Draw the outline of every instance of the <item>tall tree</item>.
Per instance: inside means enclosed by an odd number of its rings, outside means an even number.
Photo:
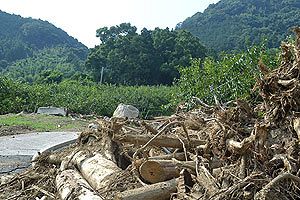
[[[186,31],[175,31],[167,29],[161,29],[157,28],[151,31],[144,28],[139,35],[136,31],[136,27],[132,26],[128,23],[124,23],[117,26],[109,27],[104,27],[97,30],[97,36],[100,39],[101,43],[90,51],[86,63],[86,67],[92,70],[96,81],[99,81],[101,76],[101,69],[104,68],[104,82],[117,84],[136,85],[141,85],[172,84],[173,80],[179,76],[177,65],[183,65],[188,66],[191,58],[203,58],[207,51],[193,35]]]

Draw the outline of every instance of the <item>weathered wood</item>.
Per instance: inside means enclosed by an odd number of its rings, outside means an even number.
[[[255,140],[255,135],[252,135],[242,140],[242,142],[238,142],[233,140],[234,139],[229,139],[227,142],[227,146],[230,151],[236,154],[242,154],[252,145]]]
[[[206,193],[210,196],[216,193],[219,189],[218,185],[216,180],[211,174],[204,166],[200,166],[198,169],[198,175],[196,179],[199,184],[206,189]]]
[[[173,158],[177,160],[184,161],[185,159],[185,153],[183,152],[179,152],[181,153],[173,153],[165,155],[155,156],[147,158],[150,160],[169,160],[173,159]]]
[[[94,189],[98,191],[98,190],[107,188],[109,185],[110,180],[109,177],[113,174],[120,171],[121,169],[113,162],[107,159],[103,156],[100,154],[95,154],[94,156],[90,157],[86,154],[83,152],[79,152],[73,156],[72,161],[75,165],[82,175]]]
[[[300,178],[297,176],[293,175],[289,173],[284,173],[279,175],[271,181],[263,188],[257,193],[255,194],[254,199],[255,200],[262,200],[273,199],[274,197],[274,195],[272,195],[272,191],[278,184],[278,183],[282,182],[286,179],[290,179],[295,182],[298,183],[300,183]],[[277,199],[282,199],[285,197],[284,195],[280,198],[274,198]]]
[[[166,200],[170,199],[171,195],[171,194],[176,192],[176,179],[173,179],[168,181],[154,184],[131,190],[128,190],[117,194],[114,199],[117,200]]]
[[[153,136],[149,135],[136,135],[129,134],[125,135],[121,135],[123,136],[117,135],[115,135],[113,139],[115,141],[121,142],[124,143],[129,143],[139,145],[143,145],[147,143]],[[178,138],[176,138],[168,136],[159,136],[149,145],[152,146],[165,147],[178,148],[182,148],[182,144]],[[196,146],[206,144],[206,141],[194,139],[191,139],[190,141],[191,145]],[[182,139],[182,140],[187,148],[188,144],[188,140],[186,139]]]
[[[300,118],[297,118],[293,120],[293,127],[297,134],[299,142],[300,140]]]
[[[57,175],[56,180],[56,187],[58,191],[59,195],[62,200],[70,199],[87,200],[103,200],[103,198],[102,198],[95,193],[91,187],[77,171],[69,169],[69,170],[62,171],[61,173]]]
[[[183,169],[180,173],[180,177],[178,178],[177,185],[177,199],[190,199],[187,195],[187,193],[189,193],[194,184],[192,178],[191,174],[185,169]]]
[[[179,173],[180,173],[173,161],[167,160],[148,160],[141,164],[141,166],[139,168],[139,172],[142,178],[147,181],[151,183],[156,183],[172,179],[173,178],[179,177]]]

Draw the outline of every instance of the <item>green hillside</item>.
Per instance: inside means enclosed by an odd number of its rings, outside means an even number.
[[[208,47],[218,51],[225,50],[244,49],[248,46],[259,43],[264,39],[268,39],[267,43],[268,47],[278,47],[281,41],[291,34],[291,27],[298,25],[300,25],[300,0],[222,0],[217,3],[211,5],[202,13],[197,13],[193,16],[187,19],[182,23],[178,24],[178,28],[184,29],[188,30],[200,38],[201,42]]]
[[[8,73],[14,77],[18,77],[18,79],[30,79],[30,77],[19,77],[22,76],[26,76],[31,74],[28,69],[31,68],[36,68],[33,73],[40,73],[44,70],[50,70],[54,69],[63,73],[66,71],[66,67],[60,68],[60,66],[68,66],[68,71],[74,72],[82,67],[88,52],[88,48],[74,38],[70,36],[64,31],[56,27],[52,24],[46,21],[29,18],[24,18],[20,16],[10,14],[0,11],[0,72]],[[54,60],[58,57],[58,60],[54,62],[47,62],[51,59]],[[57,55],[59,51],[61,54]],[[28,73],[21,73],[27,71]],[[82,62],[77,62],[78,60]]]
[[[10,77],[25,82],[34,83],[32,82],[45,83],[57,83],[61,81],[66,78],[72,79],[81,76],[84,70],[84,60],[80,56],[78,52],[76,55],[76,49],[74,48],[62,46],[56,46],[58,47],[47,48],[33,53],[31,57],[24,58],[15,62],[8,67],[3,72]]]

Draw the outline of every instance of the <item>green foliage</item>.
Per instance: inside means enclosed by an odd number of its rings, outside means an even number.
[[[18,80],[31,83],[35,82],[42,83],[58,83],[65,79],[71,79],[75,76],[79,76],[79,74],[86,76],[84,72],[84,61],[79,57],[81,53],[78,53],[78,49],[70,48],[63,46],[57,46],[59,47],[48,48],[34,53],[32,57],[30,57],[16,61],[15,63],[11,65],[5,70],[3,70],[3,73],[12,78]]]
[[[197,13],[193,16],[185,20],[182,24],[178,24],[178,28],[190,31],[196,36],[198,36],[202,43],[206,46],[214,49],[218,51],[238,49],[246,49],[249,45],[258,44],[264,39],[268,39],[268,47],[278,47],[281,41],[285,39],[290,33],[290,28],[299,25],[300,11],[300,5],[299,0],[220,0],[218,3],[210,5],[203,13]]]
[[[172,84],[174,78],[179,78],[179,73],[175,66],[182,65],[188,65],[192,58],[204,58],[207,50],[200,44],[199,40],[186,31],[171,31],[168,29],[161,29],[157,28],[151,31],[144,28],[140,34],[136,33],[136,27],[132,26],[128,23],[124,23],[119,25],[108,28],[104,27],[97,30],[97,35],[102,43],[91,50],[88,56],[86,63],[86,68],[93,70],[94,79],[98,82],[101,78],[101,69],[104,68],[104,82],[116,84],[135,85],[145,85]]]
[[[170,104],[171,95],[174,89],[173,87],[157,86],[150,87],[144,86],[127,86],[99,85],[91,82],[87,82],[82,86],[82,82],[72,81],[65,81],[58,84],[36,84],[30,85],[25,83],[15,82],[7,78],[2,77],[0,80],[0,114],[13,113],[17,113],[21,111],[34,112],[41,106],[53,106],[66,107],[71,112],[86,114],[94,113],[100,115],[104,115],[111,116],[113,112],[119,103],[131,104],[137,107],[140,111],[142,117],[147,117],[170,114],[173,110],[164,106]]]
[[[279,62],[278,57],[278,50],[264,50],[264,47],[259,47],[255,46],[244,52],[233,54],[223,54],[220,60],[216,60],[212,58],[207,58],[202,61],[199,59],[194,59],[190,67],[184,67],[180,68],[180,78],[177,82],[178,88],[179,90],[176,97],[182,100],[190,100],[191,97],[196,96],[208,103],[213,103],[215,94],[219,101],[220,100],[224,102],[240,98],[249,97],[251,89],[254,86],[256,79],[260,74],[258,67],[259,59],[271,69],[277,67]]]
[[[52,69],[56,70],[60,64],[62,69],[57,70],[63,73],[66,71],[72,71],[66,74],[68,76],[78,70],[78,68],[86,58],[88,51],[87,47],[80,43],[75,39],[71,37],[64,31],[56,27],[49,22],[30,18],[22,18],[21,16],[13,15],[0,11],[0,72],[9,71],[13,78],[14,77],[22,78],[27,81],[35,81],[38,74],[44,70]],[[58,59],[58,63],[55,63],[54,59]],[[78,64],[73,64],[78,61]],[[58,53],[62,53],[59,56]]]

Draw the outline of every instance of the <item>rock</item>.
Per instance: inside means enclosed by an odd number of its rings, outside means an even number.
[[[139,110],[135,107],[131,105],[126,105],[121,103],[121,105],[120,103],[114,112],[113,115],[114,118],[137,118],[139,114]]]
[[[50,107],[39,107],[37,111],[37,114],[55,115],[62,116],[67,116],[67,110],[66,108],[62,108],[49,106]]]
[[[98,124],[92,123],[88,125],[88,128],[92,130],[97,131],[99,126]]]

